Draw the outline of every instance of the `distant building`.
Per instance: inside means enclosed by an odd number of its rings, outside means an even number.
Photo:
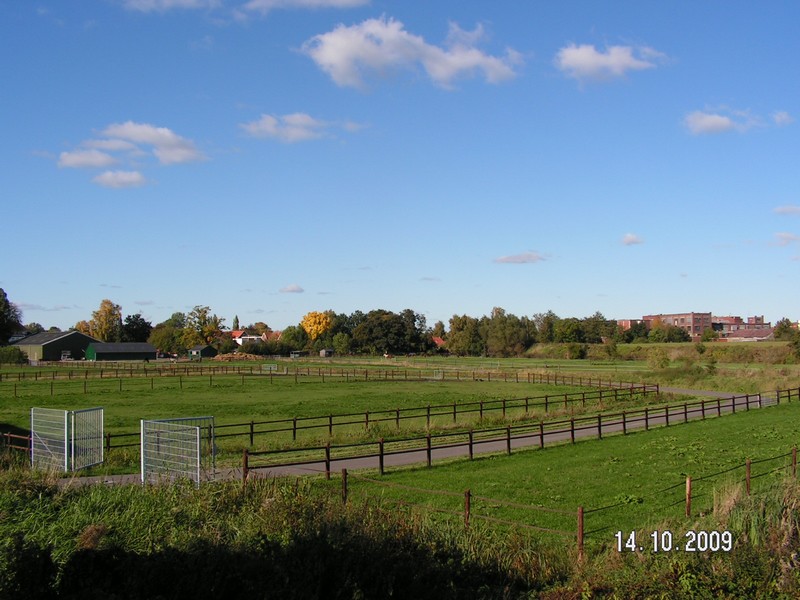
[[[746,321],[741,317],[737,316],[715,316],[712,320],[712,327],[719,335],[720,339],[738,338],[737,339],[757,338],[761,339],[769,336],[772,331],[771,323],[765,321],[763,316],[756,316],[748,317]],[[767,334],[761,335],[739,335],[745,332],[768,332]]]
[[[218,351],[210,345],[198,345],[193,347],[189,351],[189,355],[190,359],[195,360],[202,360],[202,358],[212,358],[218,355]]]
[[[319,351],[319,356],[323,358],[329,358],[333,356],[334,354],[334,349],[327,348]]]
[[[652,328],[654,324],[660,322],[666,325],[678,327],[685,330],[694,341],[699,340],[705,331],[712,329],[712,315],[710,312],[706,313],[691,312],[687,313],[662,314],[654,315],[646,315],[641,318],[647,324],[648,330]]]

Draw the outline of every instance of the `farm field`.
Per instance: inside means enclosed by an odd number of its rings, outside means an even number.
[[[663,522],[682,523],[687,529],[697,526],[699,514],[710,514],[721,490],[733,484],[744,485],[746,459],[752,459],[752,489],[754,493],[780,483],[791,473],[791,449],[800,441],[800,402],[623,435],[549,447],[544,450],[517,450],[510,457],[503,454],[478,456],[472,461],[460,459],[430,467],[394,468],[381,477],[373,472],[349,475],[348,486],[350,497],[395,502],[430,511],[444,511],[457,520],[463,512],[465,489],[472,493],[471,511],[476,524],[483,517],[513,521],[536,527],[563,531],[573,544],[577,506],[584,506],[587,543],[609,546],[616,531],[660,526]],[[694,479],[692,519],[684,520],[686,476]],[[337,474],[328,485],[335,491],[340,478]]]

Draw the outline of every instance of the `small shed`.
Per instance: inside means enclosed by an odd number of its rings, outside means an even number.
[[[218,352],[215,348],[209,345],[199,345],[192,347],[189,351],[189,355],[190,359],[195,360],[200,360],[203,358],[212,358],[217,356]]]
[[[334,350],[329,348],[326,348],[319,351],[319,356],[323,358],[329,358],[333,356],[334,354]]]
[[[155,360],[157,357],[157,351],[155,347],[150,344],[134,342],[104,343],[96,342],[89,345],[86,351],[86,359],[96,361],[124,361]]]

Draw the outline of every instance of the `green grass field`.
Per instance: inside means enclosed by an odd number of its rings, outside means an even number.
[[[357,474],[349,479],[350,494],[356,498],[380,498],[458,514],[463,511],[463,492],[469,488],[473,496],[472,514],[521,522],[529,525],[575,532],[577,506],[584,506],[589,540],[598,543],[611,542],[615,531],[658,526],[662,521],[683,522],[688,529],[695,521],[682,521],[686,476],[694,479],[693,515],[710,513],[714,506],[715,498],[726,486],[744,481],[746,458],[752,459],[752,488],[754,493],[779,482],[789,473],[791,448],[800,441],[800,404],[792,403],[770,408],[657,429],[550,447],[543,450],[518,450],[512,456],[498,455],[476,457],[474,461],[456,460],[430,468],[420,467],[391,470],[382,477],[365,473],[372,481],[361,480]],[[564,511],[568,514],[505,506],[503,502]],[[409,488],[425,488],[435,493],[420,492]],[[501,502],[488,502],[474,497],[491,498]],[[338,481],[330,484],[335,489]]]

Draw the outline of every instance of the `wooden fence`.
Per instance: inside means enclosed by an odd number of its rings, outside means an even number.
[[[658,394],[658,385],[644,384],[553,395],[549,395],[446,404],[353,413],[344,413],[292,418],[215,425],[215,438],[247,437],[252,448],[257,437],[272,436],[291,433],[292,441],[296,441],[301,432],[325,429],[331,438],[337,428],[363,426],[367,431],[371,426],[391,422],[399,430],[402,421],[416,420],[430,430],[432,419],[444,417],[456,424],[459,416],[477,414],[480,421],[495,415],[505,418],[514,412],[521,416],[534,409],[543,409],[545,413],[579,404],[584,408],[587,401],[618,401],[632,398],[637,395]],[[105,438],[105,450],[139,446],[139,432],[118,434],[106,433]]]
[[[511,453],[514,447],[538,446],[543,449],[547,442],[575,442],[577,438],[595,437],[599,439],[610,433],[626,433],[631,429],[642,429],[715,416],[777,403],[780,394],[774,399],[757,394],[705,399],[680,404],[579,417],[547,422],[543,421],[460,432],[446,432],[417,437],[350,444],[343,444],[253,452],[245,450],[243,456],[243,478],[252,470],[281,470],[322,464],[329,477],[333,462],[358,461],[359,466],[378,469],[382,475],[385,470],[387,457],[406,456],[406,460],[395,460],[396,465],[425,461],[430,468],[435,453],[449,457],[468,455],[471,460],[477,447],[487,451]],[[253,465],[251,458],[278,458]]]

